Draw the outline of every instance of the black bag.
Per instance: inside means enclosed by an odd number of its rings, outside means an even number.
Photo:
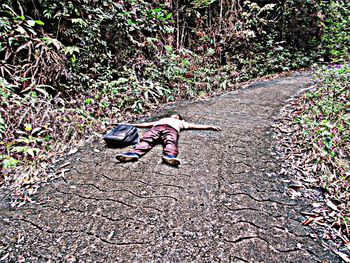
[[[108,147],[115,147],[120,148],[132,145],[136,145],[138,143],[138,139],[139,137],[137,128],[131,125],[123,124],[119,124],[113,128],[111,132],[104,135],[103,137]]]

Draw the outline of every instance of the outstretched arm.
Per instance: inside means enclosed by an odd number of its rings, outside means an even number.
[[[200,124],[188,123],[188,129],[203,130],[208,130],[221,131],[221,128],[216,126],[210,125],[204,125]]]
[[[154,122],[149,122],[151,123],[134,123],[130,125],[132,125],[138,128],[149,128],[154,126]]]

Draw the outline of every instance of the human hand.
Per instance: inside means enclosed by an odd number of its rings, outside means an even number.
[[[211,128],[210,126],[211,130],[217,131],[221,131],[221,128],[216,126],[211,126]]]

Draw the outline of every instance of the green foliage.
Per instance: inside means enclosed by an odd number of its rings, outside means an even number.
[[[62,47],[60,42],[51,38],[50,36],[42,32],[41,28],[44,24],[41,20],[35,19],[24,14],[20,4],[18,13],[11,5],[4,4],[0,10],[1,15],[0,22],[0,57],[2,62],[0,65],[0,76],[4,78],[15,86],[17,91],[32,89],[37,84],[44,84],[48,82],[53,84],[57,83],[57,79],[65,73],[65,59],[61,53]]]
[[[296,117],[299,124],[302,130],[302,141],[305,141],[310,151],[314,153],[312,156],[315,164],[315,169],[319,176],[326,190],[332,199],[342,204],[342,211],[341,226],[347,235],[350,234],[348,226],[343,226],[344,220],[348,220],[350,200],[348,189],[350,181],[350,80],[350,68],[348,64],[324,67],[315,72],[315,88],[303,96],[300,102],[300,108]]]
[[[316,75],[318,88],[315,92],[306,94],[310,105],[305,113],[308,121],[308,133],[315,136],[314,141],[319,148],[323,150],[322,154],[328,161],[335,162],[337,171],[342,176],[350,180],[350,176],[349,172],[350,168],[349,162],[350,158],[350,150],[349,146],[350,138],[350,85],[350,68],[345,64],[321,69]]]
[[[53,153],[62,151],[70,144],[84,135],[84,129],[89,130],[97,130],[97,124],[90,117],[83,116],[80,110],[74,107],[80,104],[71,106],[61,98],[50,96],[45,90],[41,90],[40,85],[24,93],[18,94],[14,91],[21,89],[9,83],[4,79],[0,77],[0,99],[1,103],[0,112],[0,158],[2,165],[2,175],[7,183],[20,187],[24,183],[30,186],[41,178],[45,177],[47,166],[53,156]],[[25,180],[21,176],[27,173],[32,174],[32,168],[37,175],[40,171],[41,176],[25,176]],[[74,130],[74,133],[69,133],[68,130]]]
[[[210,5],[217,1],[218,0],[196,0],[192,1],[193,6],[196,8],[206,8]]]
[[[328,2],[321,2],[321,6],[324,13],[322,20],[324,28],[324,32],[322,36],[322,47],[321,51],[326,61],[339,62],[348,60],[349,55],[350,37],[349,27],[350,28],[350,1],[336,1],[332,0]]]
[[[55,90],[66,93],[90,91],[101,81],[110,81],[120,78],[125,72],[122,67],[132,68],[138,79],[148,74],[147,69],[157,68],[158,60],[167,59],[166,47],[188,49],[202,57],[202,67],[209,65],[224,66],[229,70],[240,71],[240,79],[244,80],[254,77],[311,65],[317,56],[320,35],[324,21],[327,25],[323,35],[323,42],[329,52],[339,55],[333,46],[338,46],[348,33],[340,33],[346,28],[347,4],[333,1],[330,6],[313,0],[307,1],[247,1],[241,2],[225,0],[217,1],[210,0],[182,1],[175,1],[171,7],[168,2],[140,1],[107,1],[90,3],[84,0],[56,1],[58,0],[40,1],[34,5],[31,1],[21,0],[16,4],[11,1],[6,1],[2,11],[4,14],[1,25],[4,30],[4,39],[10,40],[0,43],[6,63],[0,67],[3,77],[12,82],[23,85],[22,89],[42,84],[54,86]],[[334,26],[342,37],[334,41],[330,33]],[[13,32],[18,32],[20,37],[12,38]],[[326,17],[321,19],[320,12],[324,12]],[[19,65],[29,67],[25,71]],[[21,47],[15,50],[12,46]],[[16,58],[11,63],[11,57]],[[51,94],[56,93],[50,89]]]
[[[51,23],[52,25],[60,23],[61,28],[65,28],[59,36],[59,37],[66,46],[66,54],[70,56],[70,67],[73,74],[66,85],[66,89],[70,89],[74,86],[74,91],[78,91],[86,90],[86,85],[92,89],[99,81],[110,81],[119,77],[120,73],[120,68],[124,66],[130,67],[135,65],[140,68],[144,67],[144,62],[143,58],[147,59],[159,54],[161,45],[160,39],[164,38],[173,31],[171,18],[173,14],[159,5],[145,1],[127,1],[119,3],[111,0],[102,2],[104,4],[90,5],[84,4],[83,1],[76,1],[69,1],[68,7],[60,1],[48,1],[42,4],[42,9],[50,10]],[[148,39],[156,39],[152,43]],[[158,49],[153,48],[154,45],[158,45]]]

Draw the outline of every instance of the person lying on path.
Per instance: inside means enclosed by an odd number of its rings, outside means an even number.
[[[166,163],[173,166],[177,166],[182,162],[177,158],[178,152],[178,146],[179,132],[186,129],[203,130],[207,130],[220,131],[221,128],[211,125],[204,125],[185,122],[179,115],[174,114],[169,117],[160,119],[160,120],[154,122],[135,124],[131,124],[138,128],[151,128],[142,137],[134,150],[116,155],[116,159],[122,162],[136,161],[154,147],[158,143],[162,144],[163,148],[163,155],[162,160]]]

